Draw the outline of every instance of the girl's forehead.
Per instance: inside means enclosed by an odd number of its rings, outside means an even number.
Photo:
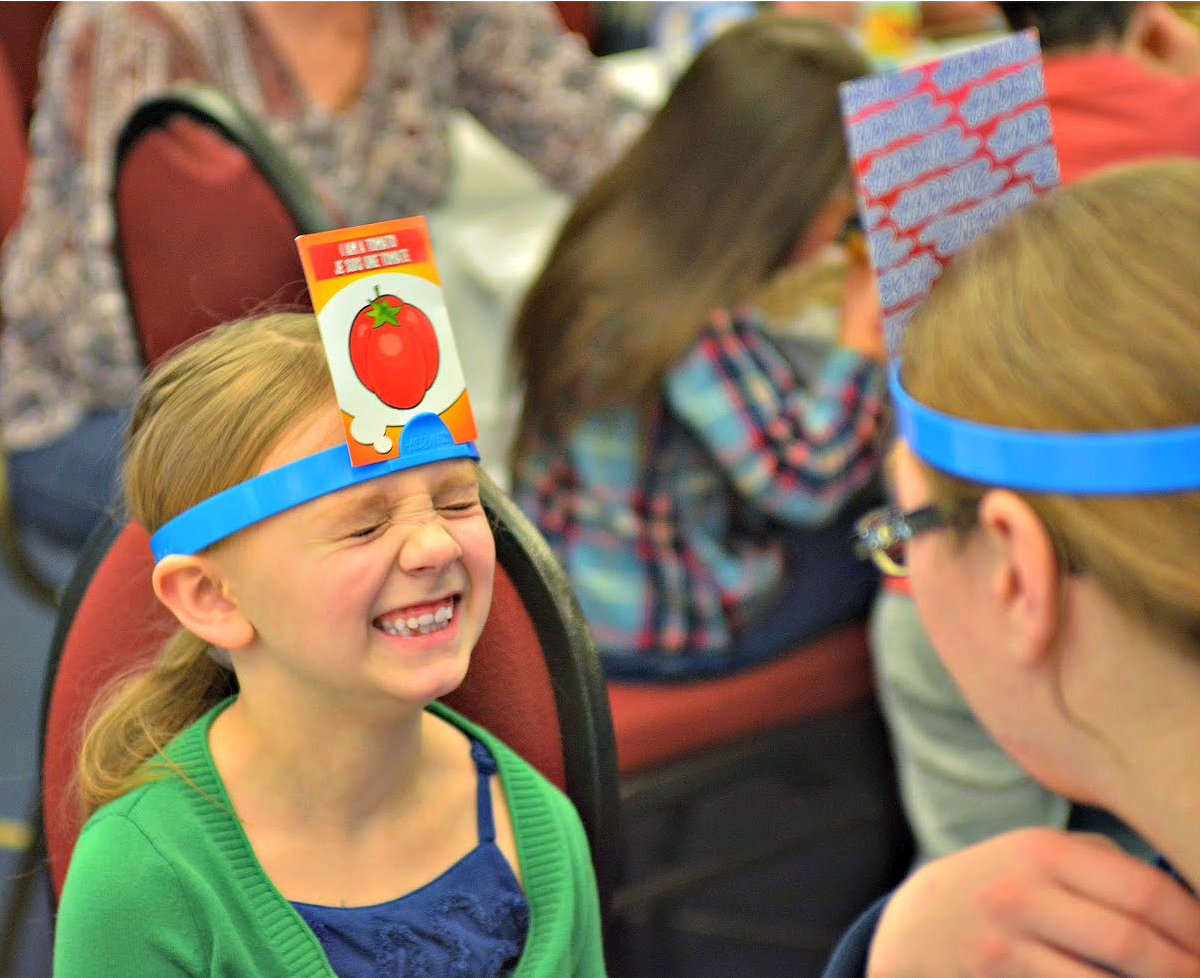
[[[335,446],[345,441],[346,435],[340,412],[334,403],[318,409],[305,418],[299,420],[295,426],[283,434],[268,453],[259,469],[262,473]]]
[[[882,472],[886,485],[890,491],[894,491],[896,483],[896,471],[900,449],[903,444],[902,438],[897,437],[893,441],[883,457],[882,466]]]
[[[382,504],[394,503],[408,496],[422,496],[467,489],[475,489],[479,484],[478,467],[472,459],[456,458],[437,461],[398,470],[330,493],[312,500],[308,505],[311,513],[325,509],[339,509],[361,505],[374,500]]]
[[[890,494],[894,496],[907,492],[911,494],[920,491],[924,488],[925,482],[916,458],[905,440],[898,436],[894,441],[884,458],[882,468],[884,478]]]

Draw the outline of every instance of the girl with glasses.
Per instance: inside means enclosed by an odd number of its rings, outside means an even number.
[[[1104,839],[1041,827],[1016,830],[926,864],[854,926],[831,961],[827,975],[1184,975],[1200,970],[1200,824],[1200,583],[1195,554],[1200,532],[1200,163],[1167,161],[1113,170],[1050,194],[960,254],[912,320],[890,379],[900,435],[886,463],[897,510],[862,521],[858,546],[888,572],[907,571],[921,619],[943,662],[992,736],[1036,778],[1064,797],[1111,810],[1161,851],[1161,870],[1124,854]]]
[[[837,85],[867,73],[867,62],[839,30],[826,23],[769,11],[730,27],[700,52],[638,141],[577,200],[513,325],[513,363],[523,398],[513,454],[513,497],[545,536],[571,577],[609,678],[653,682],[721,675],[782,656],[823,632],[865,615],[879,582],[870,565],[855,563],[844,542],[877,475],[876,424],[881,403],[883,342],[877,294],[865,259],[848,264],[836,342],[805,350],[770,321],[759,299],[778,276],[813,266],[854,211]]]

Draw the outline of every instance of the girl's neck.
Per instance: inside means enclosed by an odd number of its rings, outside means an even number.
[[[311,831],[320,823],[326,831],[353,836],[380,820],[395,816],[417,793],[417,784],[427,763],[432,716],[417,707],[396,710],[387,716],[367,717],[359,710],[290,710],[275,702],[258,702],[243,693],[214,723],[209,738],[215,762],[241,820],[256,819],[281,826],[294,821]]]
[[[373,22],[370,8],[363,2],[275,2],[271,0],[260,0],[248,5],[249,14],[269,40],[271,45],[293,82],[309,100],[332,112],[344,110],[356,102],[363,88],[369,66]]]
[[[1200,741],[1200,650],[1173,646],[1151,629],[1134,626],[1110,604],[1092,601],[1088,608],[1086,641],[1091,649],[1086,668],[1066,663],[1064,697],[1076,726],[1097,731],[1078,746],[1078,766],[1092,771],[1093,801],[1117,814],[1163,855],[1200,894],[1200,767],[1196,762],[1196,748]]]
[[[1168,707],[1163,711],[1148,711],[1143,722],[1147,728],[1159,728],[1157,733],[1148,732],[1134,764],[1124,771],[1119,788],[1113,791],[1113,811],[1137,831],[1162,855],[1196,892],[1200,895],[1200,771],[1196,763],[1196,746],[1200,741],[1200,723],[1183,721],[1176,711]],[[1200,711],[1198,702],[1193,711]]]
[[[285,709],[283,703],[265,703],[265,709],[239,711],[240,698],[213,725],[209,740],[235,814],[261,868],[288,900],[331,906],[365,906],[386,902],[429,882],[479,844],[475,805],[479,781],[466,739],[459,729],[426,710],[409,711],[389,722],[362,723],[361,711],[347,710],[341,718]]]

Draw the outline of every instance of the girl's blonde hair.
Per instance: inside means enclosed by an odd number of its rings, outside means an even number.
[[[268,453],[288,430],[335,398],[315,317],[310,314],[274,314],[233,322],[210,331],[159,367],[146,381],[135,404],[127,437],[123,474],[128,515],[151,534],[175,516],[211,496],[256,474]],[[76,777],[85,815],[155,775],[147,764],[173,737],[237,687],[232,672],[220,664],[207,643],[181,627],[148,667],[118,679],[98,702],[87,723]]]
[[[565,436],[584,415],[610,404],[643,405],[656,403],[663,372],[696,340],[712,310],[750,300],[789,261],[800,238],[841,182],[849,189],[849,172],[838,99],[838,84],[868,72],[866,61],[837,27],[773,11],[732,26],[701,51],[642,134],[621,159],[578,199],[515,320],[512,361],[524,401],[513,454],[518,463],[534,432]]]
[[[1200,269],[1200,162],[1173,160],[1115,168],[1045,196],[956,258],[910,324],[902,345],[904,387],[918,400],[950,415],[1015,428],[1069,431],[1116,431],[1200,424]],[[1185,646],[1200,650],[1200,575],[1196,571],[1200,525],[1200,490],[1173,493],[1111,496],[1022,493],[1047,526],[1065,571],[1085,571],[1128,613]],[[985,487],[927,468],[934,502],[963,531],[972,525]]]

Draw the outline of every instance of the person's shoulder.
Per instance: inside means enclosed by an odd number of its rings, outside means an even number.
[[[80,858],[79,853],[94,850],[111,852],[120,850],[127,855],[134,849],[145,847],[156,848],[156,837],[169,822],[171,816],[178,814],[178,807],[170,797],[173,792],[161,780],[142,784],[102,806],[90,816],[80,830],[72,856],[72,865]]]
[[[1200,72],[1183,74],[1156,67],[1124,52],[1112,50],[1083,50],[1048,55],[1043,62],[1043,73],[1047,94],[1051,101],[1062,91],[1073,92],[1077,87],[1099,98],[1114,90],[1135,87],[1139,90],[1160,91],[1181,91],[1200,87]]]
[[[166,974],[165,970],[133,970],[132,961],[150,962],[155,954],[146,950],[149,944],[173,943],[181,953],[204,958],[205,928],[198,925],[196,880],[206,880],[207,863],[189,872],[177,846],[172,849],[169,826],[142,818],[145,801],[161,793],[154,785],[146,784],[98,810],[87,823],[72,852],[58,908],[54,957],[56,974],[83,974],[129,978],[136,974]]]
[[[130,887],[137,889],[167,883],[174,880],[170,839],[187,819],[187,809],[174,798],[175,789],[168,779],[142,784],[98,809],[83,826],[72,850],[64,895],[93,894],[106,901],[124,899],[123,892]]]
[[[218,711],[215,707],[175,736],[161,754],[146,761],[139,770],[133,787],[96,810],[84,825],[84,832],[113,819],[123,819],[151,834],[163,826],[171,834],[176,834],[208,806],[222,807],[214,795],[220,792],[207,750],[207,732],[212,718]]]
[[[80,839],[128,833],[131,827],[149,840],[161,832],[171,833],[173,824],[176,830],[190,819],[192,806],[187,797],[187,793],[197,791],[174,769],[161,764],[144,767],[141,782],[128,791],[100,807],[88,818],[80,832]]]

